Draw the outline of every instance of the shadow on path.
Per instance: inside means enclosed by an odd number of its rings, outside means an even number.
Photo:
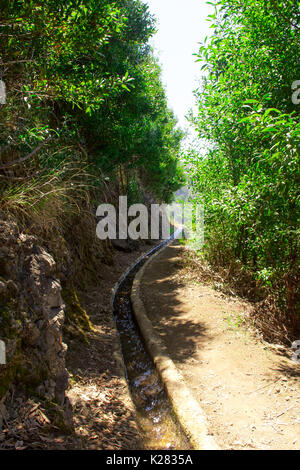
[[[207,343],[210,339],[207,333],[207,329],[203,322],[196,322],[189,318],[189,312],[183,310],[183,306],[178,297],[178,292],[185,284],[175,276],[182,263],[179,257],[182,249],[178,244],[175,244],[165,249],[159,257],[153,261],[146,270],[142,285],[143,299],[146,305],[149,318],[151,319],[155,328],[164,340],[168,349],[172,351],[172,358],[176,361],[182,363],[192,358],[199,349]]]

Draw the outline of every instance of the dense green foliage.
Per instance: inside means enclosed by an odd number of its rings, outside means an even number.
[[[119,191],[126,191],[132,203],[142,197],[141,184],[151,190],[159,200],[168,202],[183,180],[182,170],[177,165],[182,135],[170,110],[160,76],[160,68],[149,46],[149,39],[155,31],[155,23],[145,4],[139,0],[2,0],[0,15],[0,77],[7,87],[7,103],[0,106],[0,150],[1,208],[21,210],[30,207],[37,211],[50,207],[50,213],[64,213],[71,200],[76,207],[78,197],[88,198],[86,187],[92,186],[105,192],[115,183]],[[215,5],[215,14],[211,15],[213,36],[200,47],[197,59],[203,63],[204,74],[201,86],[195,91],[199,112],[192,119],[200,137],[205,140],[207,151],[203,154],[193,149],[186,154],[186,168],[197,199],[204,202],[206,217],[206,254],[210,261],[227,266],[235,260],[262,285],[278,296],[280,308],[294,314],[299,306],[297,290],[299,274],[299,113],[297,105],[292,102],[292,84],[300,75],[298,56],[299,46],[298,2],[294,0],[219,0]]]
[[[197,59],[205,64],[201,67],[206,71],[199,89],[195,91],[199,112],[193,119],[200,138],[205,138],[207,151],[204,156],[192,150],[186,155],[187,167],[196,196],[204,202],[206,214],[206,253],[211,261],[226,266],[236,260],[272,293],[277,292],[281,308],[294,314],[299,308],[296,285],[299,281],[299,168],[299,110],[292,100],[292,83],[300,77],[299,60],[299,43],[298,2],[293,0],[221,0],[215,4],[215,13],[210,18],[214,32],[212,38],[201,45]]]
[[[177,167],[177,159],[182,133],[176,127],[176,120],[168,108],[165,93],[160,80],[160,70],[147,42],[155,30],[154,21],[145,5],[140,0],[48,0],[44,1],[22,0],[2,0],[0,15],[0,78],[6,83],[7,99],[6,105],[0,105],[1,197],[4,207],[42,206],[50,195],[62,193],[65,197],[70,188],[78,192],[87,182],[104,187],[104,174],[111,179],[122,178],[124,191],[133,178],[140,180],[160,199],[168,200],[179,185],[183,175]],[[35,155],[26,158],[36,149]]]

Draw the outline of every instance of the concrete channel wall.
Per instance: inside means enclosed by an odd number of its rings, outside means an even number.
[[[192,446],[196,450],[215,450],[219,448],[211,435],[209,435],[206,416],[200,405],[186,384],[181,374],[170,357],[163,342],[155,330],[147,315],[146,310],[141,297],[141,283],[145,270],[154,259],[161,254],[167,245],[165,246],[149,258],[149,259],[138,272],[135,277],[132,288],[131,299],[134,313],[149,352],[159,373],[172,405],[176,417]]]

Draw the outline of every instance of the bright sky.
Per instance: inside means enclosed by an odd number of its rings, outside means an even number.
[[[159,58],[162,68],[163,77],[163,82],[166,88],[169,105],[173,110],[179,121],[179,125],[183,128],[187,127],[186,115],[195,102],[193,95],[193,91],[197,86],[197,81],[201,75],[201,64],[195,62],[196,58],[193,54],[198,52],[199,46],[199,42],[203,42],[206,36],[211,35],[212,29],[209,28],[210,24],[206,19],[208,15],[213,13],[213,7],[206,4],[206,0],[144,0],[149,6],[149,10],[157,18],[157,26],[158,32],[151,41]]]

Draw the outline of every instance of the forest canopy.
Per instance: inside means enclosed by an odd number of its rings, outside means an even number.
[[[6,85],[7,97],[5,105],[0,106],[0,144],[3,175],[1,193],[2,203],[9,207],[27,207],[34,202],[38,207],[45,202],[49,188],[42,194],[36,195],[36,189],[51,181],[57,186],[71,187],[70,182],[76,187],[77,175],[88,167],[88,174],[94,176],[93,185],[103,185],[103,174],[112,177],[119,171],[126,190],[137,173],[159,200],[169,200],[182,181],[182,173],[177,164],[177,158],[183,133],[178,127],[173,113],[168,109],[165,91],[160,78],[161,70],[148,42],[155,31],[155,22],[144,2],[132,0],[51,0],[41,1],[5,0],[1,2],[0,23],[0,64],[1,78]],[[26,178],[17,182],[12,179],[17,176]],[[35,151],[35,158],[26,158]]]

